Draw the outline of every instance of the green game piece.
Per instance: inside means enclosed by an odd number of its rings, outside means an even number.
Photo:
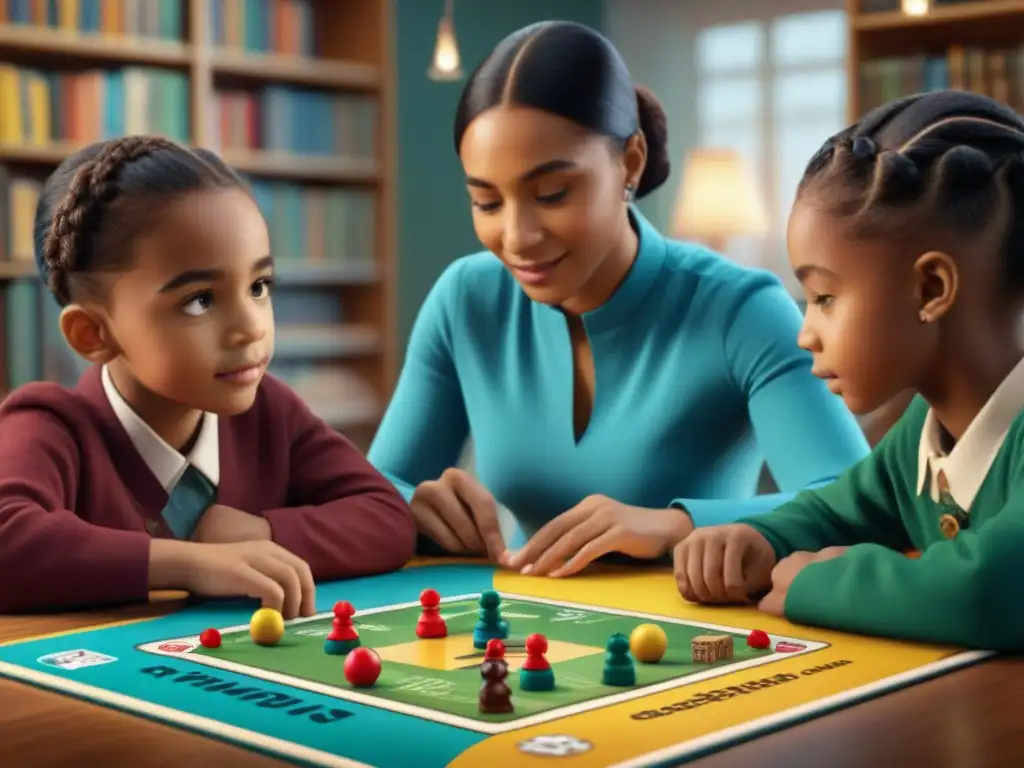
[[[634,664],[629,652],[629,640],[623,633],[614,633],[608,639],[602,677],[602,684],[610,686],[632,686],[636,684],[636,677]]]
[[[329,655],[346,655],[360,645],[360,639],[356,638],[351,640],[338,640],[326,639],[324,645],[324,652]]]
[[[487,641],[491,639],[504,639],[508,637],[509,629],[508,622],[501,619],[500,608],[501,597],[495,590],[484,590],[479,599],[480,610],[473,634],[474,647],[478,649],[486,648]]]
[[[549,668],[541,670],[532,670],[520,668],[520,689],[526,691],[549,691],[554,689],[555,682],[553,669]]]

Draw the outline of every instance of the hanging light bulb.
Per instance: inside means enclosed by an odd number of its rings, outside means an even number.
[[[901,0],[901,6],[903,13],[909,16],[923,16],[928,14],[930,10],[930,0]]]
[[[428,70],[428,75],[432,80],[444,82],[460,80],[463,75],[458,47],[454,29],[453,16],[453,0],[445,0],[445,7],[444,14],[439,22],[433,59],[432,64]]]

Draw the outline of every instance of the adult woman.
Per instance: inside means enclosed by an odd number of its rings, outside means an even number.
[[[487,554],[492,560],[540,575],[568,575],[610,551],[644,559],[661,557],[694,528],[769,509],[808,485],[829,481],[866,453],[867,443],[850,413],[810,371],[810,358],[795,345],[802,316],[775,276],[729,263],[706,249],[665,239],[630,205],[668,177],[665,117],[649,93],[635,89],[620,55],[602,35],[572,22],[545,22],[521,29],[502,41],[468,80],[455,120],[455,146],[466,172],[476,233],[487,250],[453,262],[434,285],[416,320],[399,384],[370,452],[370,459],[411,501],[422,539],[452,553]],[[495,497],[511,510],[528,542],[513,555],[498,531]],[[783,494],[751,498],[764,455]],[[453,466],[468,435],[474,442],[478,482]]]

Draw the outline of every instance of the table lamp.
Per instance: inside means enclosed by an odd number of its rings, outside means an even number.
[[[723,253],[728,237],[765,234],[769,226],[765,205],[750,166],[741,155],[733,150],[704,148],[692,150],[687,154],[680,190],[675,207],[672,224],[673,236],[700,241],[719,253]]]

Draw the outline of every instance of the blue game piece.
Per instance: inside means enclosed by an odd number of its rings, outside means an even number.
[[[495,590],[486,590],[481,593],[479,600],[480,609],[477,622],[474,629],[473,636],[474,648],[485,650],[488,640],[493,639],[507,639],[509,632],[508,622],[500,619],[500,597]]]
[[[629,652],[629,640],[623,633],[615,633],[610,636],[607,644],[602,679],[604,685],[622,687],[636,685],[636,677],[634,664]]]
[[[555,686],[555,681],[553,669],[549,667],[545,669],[533,670],[520,668],[520,689],[526,691],[546,691],[553,690]]]
[[[346,655],[361,644],[359,638],[352,640],[339,640],[325,639],[324,652],[330,655]]]

